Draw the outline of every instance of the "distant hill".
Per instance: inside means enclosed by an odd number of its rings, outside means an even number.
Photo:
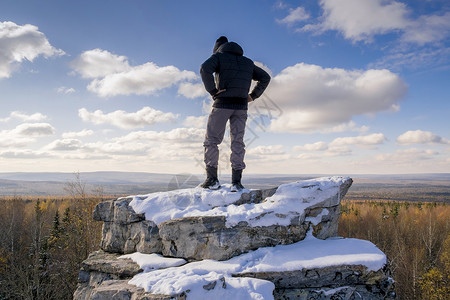
[[[83,172],[79,174],[83,181],[90,183],[136,183],[159,182],[166,182],[175,175],[168,174],[150,173],[141,172]],[[65,182],[73,180],[75,177],[75,173],[51,172],[13,172],[9,173],[0,173],[0,179],[26,181],[46,181]]]
[[[430,197],[438,196],[446,202],[450,197],[450,173],[441,173],[437,174],[404,174],[384,175],[362,174],[335,174],[349,176],[354,179],[354,183],[346,198],[353,199],[380,199],[380,193],[384,194],[383,199],[390,196],[395,200],[411,199],[415,200]],[[194,187],[204,180],[204,174],[168,174],[137,172],[82,172],[79,177],[86,186],[86,190],[89,192],[100,187],[106,196],[123,196]],[[0,196],[27,195],[43,196],[66,195],[64,188],[68,182],[73,182],[76,178],[75,173],[43,172],[34,173],[20,172],[0,173]],[[245,174],[243,180],[244,185],[249,188],[265,188],[277,186],[284,183],[331,175],[321,174],[300,175]],[[229,174],[224,174],[219,176],[222,183],[227,183],[231,180]]]

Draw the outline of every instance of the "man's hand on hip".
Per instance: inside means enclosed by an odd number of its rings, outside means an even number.
[[[218,90],[216,94],[213,96],[216,96],[226,91],[226,89],[220,89],[222,90]]]

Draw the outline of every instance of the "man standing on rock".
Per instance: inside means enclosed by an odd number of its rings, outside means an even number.
[[[227,121],[230,120],[231,151],[232,151],[230,159],[232,168],[232,186],[231,191],[235,192],[243,189],[241,182],[242,172],[245,167],[244,159],[245,151],[244,137],[247,115],[248,103],[260,97],[270,82],[270,75],[259,67],[255,65],[253,61],[243,55],[243,50],[236,42],[229,42],[226,37],[222,36],[216,41],[213,51],[213,55],[201,65],[200,74],[206,90],[214,99],[213,107],[208,119],[207,130],[204,143],[204,161],[206,165],[207,178],[201,187],[211,189],[217,189],[221,187],[217,176],[219,153],[218,146],[223,140]],[[258,81],[250,95],[249,92],[252,80]]]

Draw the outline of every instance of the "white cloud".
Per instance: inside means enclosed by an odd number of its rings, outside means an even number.
[[[24,122],[38,122],[47,119],[47,116],[40,113],[36,113],[29,115],[28,114],[17,111],[14,111],[10,113],[9,117],[0,119],[0,122],[7,122],[13,119],[17,119]]]
[[[386,141],[386,137],[381,133],[373,133],[375,134],[364,135],[366,136],[348,137],[340,137],[333,140],[329,145],[330,146],[339,146],[352,145],[369,146],[378,145],[383,143]]]
[[[56,140],[47,145],[44,149],[46,150],[65,151],[69,151],[76,150],[80,149],[83,145],[81,141],[77,139],[64,139],[60,140]]]
[[[167,113],[148,107],[143,107],[142,109],[134,113],[130,113],[120,110],[105,114],[102,110],[98,110],[91,112],[84,108],[79,109],[79,115],[82,120],[87,122],[91,122],[95,124],[108,124],[125,129],[130,129],[148,126],[163,122],[174,122],[178,117],[178,115],[171,113]]]
[[[343,137],[337,138],[328,144],[322,141],[310,144],[306,144],[302,146],[294,146],[292,149],[293,152],[303,152],[296,157],[303,159],[318,159],[321,157],[329,157],[344,156],[351,155],[352,151],[349,145],[354,145],[362,147],[372,147],[379,144],[382,144],[386,139],[384,135],[380,133],[375,133],[377,134],[372,134],[363,136],[351,137]]]
[[[264,146],[257,146],[253,148],[250,148],[247,152],[248,155],[262,156],[273,155],[278,155],[285,154],[285,152],[283,149],[283,145],[266,145]]]
[[[82,161],[89,160],[94,160],[98,161],[96,162],[97,164],[99,160],[102,160],[107,161],[106,167],[112,165],[110,164],[116,162],[117,157],[103,153],[101,154],[81,153],[68,152],[66,153],[62,153],[58,156],[65,161],[70,160]],[[75,167],[77,166],[76,164]],[[93,169],[96,170],[98,169]]]
[[[143,156],[147,155],[151,147],[148,143],[141,142],[129,143],[123,143],[115,141],[110,142],[104,142],[88,143],[84,145],[83,149],[87,152],[93,153],[97,153],[101,155],[121,155]],[[152,145],[154,149],[156,145]]]
[[[433,132],[418,130],[414,130],[416,131],[408,131],[404,133],[397,138],[397,143],[405,145],[418,144],[450,144],[450,141],[446,139],[432,133]]]
[[[305,160],[311,160],[320,159],[324,157],[328,157],[345,156],[352,154],[352,150],[346,145],[343,146],[329,145],[324,142],[317,142],[312,144],[307,144],[303,146],[294,146],[292,149],[293,152],[303,152],[296,156],[297,158]]]
[[[94,131],[92,130],[83,129],[82,131],[76,132],[66,132],[62,134],[62,137],[65,139],[70,139],[74,138],[81,137],[89,136],[94,134]]]
[[[328,145],[324,142],[320,141],[321,142],[318,142],[310,144],[306,144],[303,146],[297,146],[293,147],[293,151],[297,152],[298,151],[323,151],[328,149]]]
[[[366,132],[370,129],[369,128],[368,126],[362,126],[358,127],[358,126],[354,121],[350,121],[347,123],[343,123],[333,127],[324,129],[319,132],[324,133],[333,133],[349,131],[359,132],[361,133]]]
[[[419,68],[424,65],[432,67],[438,67],[446,65],[450,60],[450,48],[445,48],[433,49],[427,48],[425,49],[417,49],[416,51],[404,53],[399,52],[390,54],[385,56],[373,63],[369,64],[369,68],[387,68],[395,70],[398,70],[404,67],[411,69],[415,69]]]
[[[155,131],[138,131],[132,132],[125,136],[115,139],[115,141],[121,142],[152,141],[156,141],[173,144],[174,142],[179,143],[189,143],[196,142],[194,143],[202,142],[204,138],[206,130],[197,128],[177,128],[170,131],[163,131],[159,132]]]
[[[13,131],[13,133],[22,136],[34,137],[51,135],[55,133],[55,131],[54,127],[47,123],[25,123],[17,126]]]
[[[209,95],[206,91],[203,84],[201,83],[193,84],[195,83],[186,82],[180,84],[178,90],[178,94],[185,96],[187,98],[191,98],[191,99],[200,97],[204,97]]]
[[[146,95],[154,93],[158,91],[189,80],[195,80],[199,78],[193,71],[180,70],[174,66],[169,66],[159,67],[155,63],[151,62],[136,66],[130,66],[126,57],[113,54],[105,50],[97,49],[83,52],[72,64],[73,69],[83,77],[93,79],[90,83],[87,88],[101,97],[136,94],[139,95]]]
[[[345,38],[355,41],[371,40],[374,34],[382,34],[405,28],[411,23],[407,18],[408,11],[406,5],[402,3],[394,1],[376,0],[321,0],[320,3],[324,12],[323,17],[323,22],[315,25],[307,25],[301,30],[311,30],[320,33],[329,30],[336,30],[341,32]]]
[[[332,146],[330,145],[328,150],[326,152],[326,156],[334,157],[335,156],[345,156],[350,155],[352,154],[352,150],[347,146]]]
[[[35,141],[36,137],[45,136],[51,135],[55,133],[55,129],[50,124],[46,123],[24,123],[19,125],[15,128],[11,130],[0,130],[0,147],[5,148],[18,147],[22,147],[26,145]]]
[[[25,146],[30,143],[34,142],[36,140],[33,138],[14,135],[12,132],[4,130],[0,132],[0,147],[3,149],[8,148],[21,147]]]
[[[402,41],[407,42],[411,42],[416,43],[420,45],[437,42],[443,40],[449,36],[450,36],[450,11],[442,15],[426,15],[420,16],[417,20],[413,21],[410,25],[405,31],[401,39]]]
[[[397,164],[410,164],[418,160],[425,160],[432,159],[440,153],[432,149],[422,150],[414,148],[410,148],[412,149],[398,150],[394,153],[380,154],[375,157],[377,161],[393,162]]]
[[[297,7],[297,8],[289,10],[289,13],[285,18],[281,19],[277,19],[277,22],[290,26],[298,22],[304,21],[310,18],[309,14],[307,13],[303,7]]]
[[[177,68],[173,66],[160,67],[155,64],[150,62],[143,65],[138,66],[127,72],[117,73],[108,75],[102,79],[95,79],[88,85],[88,89],[101,97],[106,97],[110,96],[135,94],[140,95],[146,95],[154,93],[159,90],[169,87],[181,81],[193,79],[196,79],[197,75],[193,72],[189,71],[181,71]]]
[[[189,116],[184,120],[183,125],[187,127],[198,128],[206,128],[208,117],[208,115],[203,115],[205,116],[198,116],[200,117],[193,116]]]
[[[103,155],[124,159],[124,157],[129,157],[134,159],[138,156],[145,156],[146,161],[152,161],[156,162],[178,160],[188,160],[201,154],[203,150],[202,143],[205,133],[205,129],[185,128],[177,128],[170,131],[138,131],[132,132],[124,136],[117,137],[110,140],[91,143],[83,143],[77,139],[68,139],[56,140],[43,148],[47,151],[59,151],[68,152],[64,155],[70,155],[75,157],[87,154],[95,156]]]
[[[274,5],[275,8],[278,9],[285,9],[287,7],[287,3],[286,5],[283,1],[277,1]]]
[[[39,151],[29,150],[31,149],[28,149],[24,150],[6,151],[0,152],[0,157],[6,158],[23,159],[34,159],[47,157],[51,157],[51,154]]]
[[[257,165],[262,163],[274,162],[278,162],[285,161],[293,157],[292,155],[287,153],[283,150],[283,145],[263,145],[250,148],[246,151],[246,158],[250,165]],[[228,148],[224,149],[220,149],[221,153],[219,164],[223,167],[225,163],[229,168],[229,158],[232,151]]]
[[[77,91],[73,88],[69,88],[62,86],[57,89],[57,92],[60,94],[70,94],[75,92]]]
[[[9,78],[14,70],[15,68],[15,64],[20,63],[24,60],[32,61],[39,56],[42,55],[47,58],[54,55],[63,55],[64,51],[54,48],[49,42],[44,34],[38,30],[38,27],[28,24],[22,26],[9,21],[4,22],[0,22],[0,78]]]
[[[83,78],[87,78],[92,79],[106,76],[111,74],[125,72],[131,70],[127,57],[123,56],[119,56],[111,53],[105,50],[99,49],[94,49],[83,52],[78,58],[73,61],[71,65],[75,72],[79,73]]]
[[[320,19],[320,22],[315,24],[309,24],[297,30],[300,31],[311,31],[320,34],[328,30],[335,30],[343,34],[344,38],[351,40],[354,42],[362,41],[371,42],[374,36],[383,34],[396,33],[400,34],[400,41],[420,45],[442,41],[450,35],[450,12],[439,15],[424,15],[420,16],[416,19],[411,18],[410,10],[405,3],[389,0],[321,0],[320,4],[323,10],[323,14]]]
[[[323,131],[344,124],[350,124],[352,117],[357,115],[372,114],[383,111],[389,111],[396,107],[406,93],[408,87],[399,76],[387,70],[369,70],[365,71],[357,70],[348,70],[336,68],[323,68],[319,66],[300,63],[285,69],[273,78],[267,92],[271,99],[276,99],[276,103],[282,111],[279,117],[271,121],[270,130],[280,132],[312,132]],[[366,130],[362,127],[361,131]]]

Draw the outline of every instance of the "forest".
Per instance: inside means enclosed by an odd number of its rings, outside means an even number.
[[[341,213],[338,230],[338,236],[369,240],[385,253],[388,258],[388,264],[395,282],[395,289],[399,299],[419,299],[428,300],[449,299],[450,292],[448,283],[450,278],[450,207],[444,202],[427,202],[369,201],[354,201],[346,200],[341,203]]]
[[[92,220],[92,211],[96,204],[105,199],[100,190],[87,194],[79,181],[67,185],[70,196],[62,197],[25,197],[16,196],[0,198],[1,207],[0,214],[0,299],[71,299],[76,286],[80,263],[93,251],[98,250],[101,234],[101,223]],[[341,205],[341,215],[339,223],[339,236],[369,240],[378,246],[388,257],[388,263],[394,279],[398,299],[448,299],[449,291],[448,285],[450,273],[450,207],[444,202],[393,201],[381,200],[358,200],[352,197],[352,200],[344,200]]]

